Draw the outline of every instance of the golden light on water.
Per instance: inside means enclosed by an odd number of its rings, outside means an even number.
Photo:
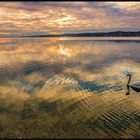
[[[140,105],[139,102],[139,93],[132,91],[130,95],[126,97],[126,86],[127,80],[126,73],[133,73],[133,80],[137,80],[139,76],[140,65],[139,64],[139,43],[122,40],[122,42],[110,41],[91,40],[91,38],[88,40],[80,40],[72,39],[68,40],[63,38],[21,38],[19,39],[3,40],[0,44],[0,65],[1,63],[0,72],[0,122],[2,131],[0,131],[0,137],[48,137],[81,137],[86,138],[90,137],[95,138],[114,138],[118,137],[125,138],[131,138],[136,137],[139,124],[138,117]],[[19,127],[15,127],[16,124]]]
[[[68,49],[63,47],[63,46],[59,44],[59,46],[60,54],[68,56],[70,56],[70,53]]]

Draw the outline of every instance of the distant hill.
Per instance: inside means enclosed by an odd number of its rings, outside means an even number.
[[[32,35],[22,36],[25,37],[140,37],[140,31],[134,31],[136,32],[132,31],[131,32],[129,31],[116,31],[114,32],[105,32],[91,33],[90,32],[86,33],[73,33],[61,34],[57,34],[53,35],[55,34],[40,35]]]

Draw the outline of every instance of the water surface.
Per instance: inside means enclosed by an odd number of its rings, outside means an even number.
[[[0,39],[0,137],[13,138],[32,138],[36,137],[41,138],[53,138],[57,137],[66,138],[66,137],[73,138],[121,138],[136,138],[140,137],[140,94],[131,90],[131,94],[126,96],[126,84],[128,79],[127,74],[132,73],[132,80],[140,80],[140,40],[136,39],[107,39],[79,38],[81,39],[73,38],[13,38],[15,39],[8,38],[6,39]]]

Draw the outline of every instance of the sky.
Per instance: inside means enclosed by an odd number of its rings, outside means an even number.
[[[50,2],[29,2],[0,2],[0,35],[21,35],[44,34],[59,34],[64,33],[95,32],[118,31],[136,31],[140,30],[140,2],[88,2],[84,1],[78,2]]]

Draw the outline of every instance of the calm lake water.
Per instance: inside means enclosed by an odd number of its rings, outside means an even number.
[[[57,138],[122,138],[140,138],[140,94],[132,90],[129,95],[125,95],[127,90],[126,86],[128,79],[127,74],[132,73],[132,80],[140,80],[140,40],[125,40],[120,38],[119,40],[110,40],[87,38],[86,39],[82,38],[30,38],[7,39],[1,38],[0,41],[0,138]]]

